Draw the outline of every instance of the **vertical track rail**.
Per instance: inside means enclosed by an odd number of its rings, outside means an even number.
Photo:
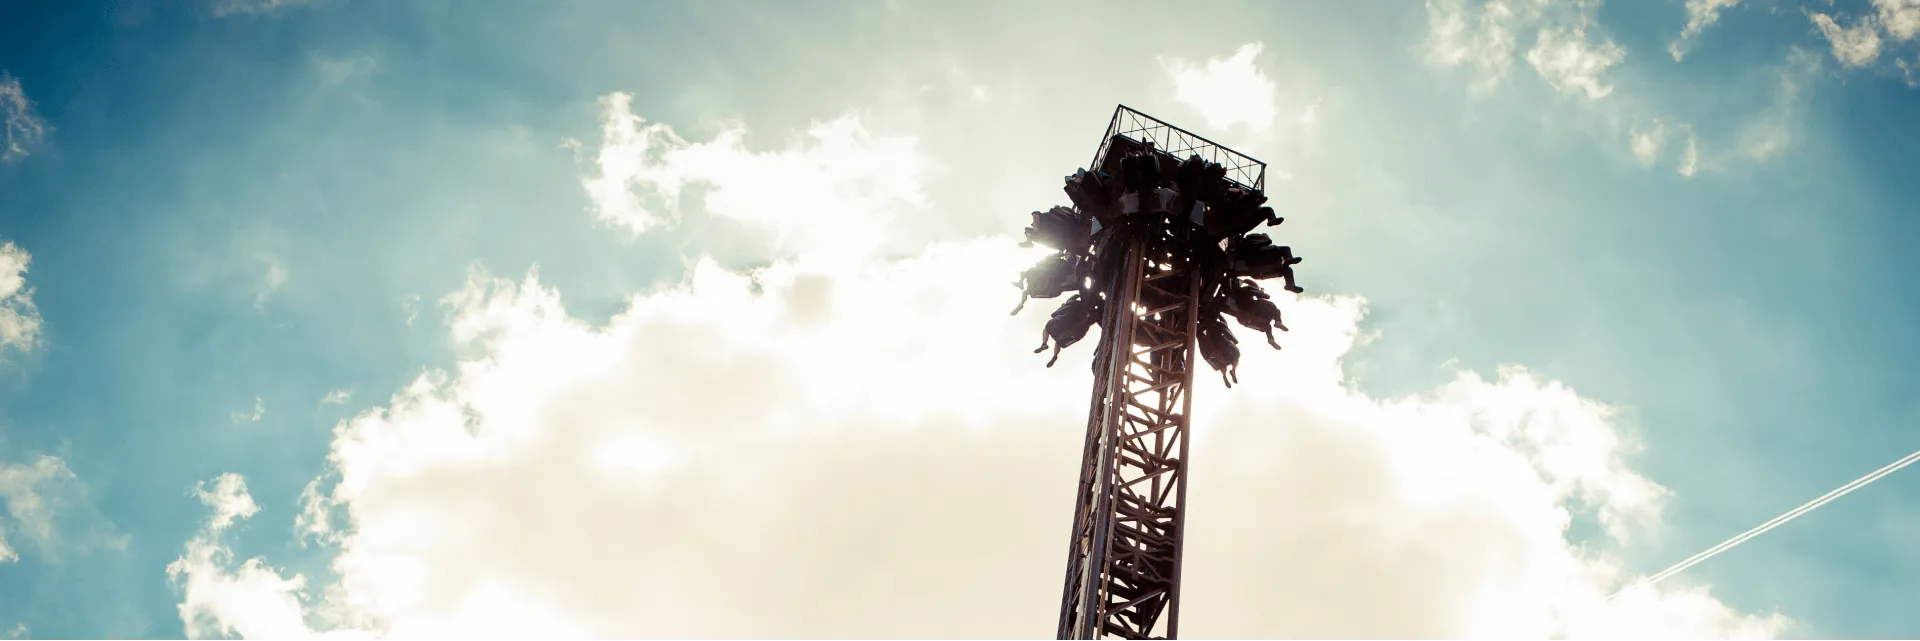
[[[1176,637],[1190,411],[1200,280],[1192,266],[1165,254],[1165,228],[1156,223],[1154,233],[1132,240],[1123,274],[1113,282],[1096,362],[1094,386],[1057,637],[1064,639]]]

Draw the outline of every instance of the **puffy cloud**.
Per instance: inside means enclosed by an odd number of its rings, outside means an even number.
[[[1161,72],[1148,110],[1189,117],[1198,123],[1196,131],[1211,136],[1230,134],[1235,140],[1232,148],[1268,161],[1268,180],[1290,181],[1292,175],[1283,168],[1314,154],[1319,144],[1318,135],[1322,98],[1295,91],[1285,100],[1262,60],[1267,46],[1257,41],[1241,45],[1230,52],[1196,61],[1170,55],[1157,56]]]
[[[1656,121],[1651,128],[1636,128],[1630,135],[1630,148],[1636,159],[1640,161],[1643,166],[1649,166],[1658,159],[1660,150],[1665,140],[1666,133],[1664,123]]]
[[[1892,50],[1899,45],[1920,36],[1920,0],[1872,0],[1874,11],[1851,19],[1841,16],[1809,12],[1809,18],[1829,43],[1833,56],[1844,67],[1853,68],[1871,67],[1884,53],[1891,57],[1897,55]],[[1914,71],[1915,63],[1895,57],[1891,65],[1908,86],[1920,86],[1920,81],[1916,81]],[[1852,26],[1842,26],[1851,21]]]
[[[277,258],[268,258],[267,268],[261,279],[259,288],[255,295],[253,304],[256,310],[264,310],[267,299],[284,285],[288,278],[288,273],[285,267],[279,263]]]
[[[184,598],[178,607],[189,638],[220,638],[224,637],[293,639],[314,636],[303,621],[300,599],[304,594],[306,579],[299,575],[284,579],[260,558],[249,559],[234,570],[228,570],[232,556],[220,536],[239,519],[249,518],[259,511],[241,476],[229,472],[216,478],[211,489],[203,483],[195,487],[195,495],[213,511],[202,531],[187,543],[185,553],[167,566],[168,577],[181,587]]]
[[[1697,37],[1709,26],[1717,22],[1721,12],[1739,4],[1742,0],[1686,0],[1685,7],[1688,19],[1687,23],[1678,37],[1669,44],[1669,52],[1676,62],[1681,61],[1691,46],[1691,40]]]
[[[1764,161],[1774,157],[1786,150],[1798,136],[1803,126],[1803,116],[1810,94],[1807,87],[1819,77],[1823,67],[1822,57],[1817,53],[1794,47],[1783,65],[1773,74],[1775,83],[1774,100],[1768,107],[1745,122],[1739,130],[1738,147],[1748,158]]]
[[[1509,2],[1498,0],[1481,5],[1477,12],[1460,0],[1427,0],[1426,4],[1429,20],[1429,36],[1426,44],[1428,61],[1446,68],[1472,66],[1480,76],[1475,86],[1490,88],[1504,78],[1517,46],[1516,24],[1525,22]]]
[[[1600,2],[1587,1],[1559,4],[1541,0],[1492,0],[1476,5],[1465,0],[1428,0],[1429,35],[1426,45],[1428,61],[1445,68],[1469,66],[1477,73],[1476,88],[1485,90],[1497,85],[1504,77],[1525,37],[1533,40],[1523,57],[1539,76],[1554,89],[1594,99],[1605,97],[1613,91],[1604,78],[1606,71],[1624,60],[1625,50],[1608,37],[1590,35],[1599,30],[1594,19]]]
[[[679,204],[678,181],[667,181],[654,175],[665,161],[663,157],[668,150],[686,148],[688,144],[663,123],[646,124],[645,119],[632,112],[630,94],[617,93],[600,98],[600,106],[603,114],[602,143],[596,159],[601,175],[585,178],[582,182],[600,220],[628,227],[637,234],[678,216]],[[636,185],[647,188],[657,200],[646,204],[631,189]],[[580,143],[575,139],[572,143],[577,148]]]
[[[0,499],[5,505],[7,518],[0,519],[0,562],[18,561],[18,547],[10,542],[9,536],[23,536],[34,543],[42,552],[53,553],[62,548],[85,550],[97,545],[123,549],[126,538],[116,534],[87,499],[85,487],[59,457],[42,455],[30,462],[0,464]]]
[[[1692,177],[1697,173],[1699,166],[1699,157],[1696,138],[1689,133],[1677,170],[1679,174],[1685,177]]]
[[[633,297],[625,310],[599,326],[576,319],[535,273],[514,281],[475,270],[464,288],[447,296],[448,329],[462,356],[451,370],[431,372],[335,429],[327,473],[308,487],[296,523],[303,535],[335,548],[331,580],[318,592],[255,559],[234,568],[218,538],[239,492],[205,492],[215,516],[170,570],[184,586],[182,613],[191,635],[594,636],[921,636],[938,620],[940,636],[1029,637],[1050,629],[1057,605],[1065,523],[1084,426],[1088,341],[1050,370],[1032,353],[1044,315],[1006,316],[1018,296],[1006,281],[1037,253],[994,237],[936,241],[907,256],[842,259],[803,252],[742,273],[703,259],[679,285]],[[1341,363],[1360,336],[1360,299],[1279,295],[1291,328],[1284,352],[1249,349],[1237,388],[1226,391],[1209,371],[1198,378],[1185,628],[1193,636],[1713,636],[1777,634],[1789,621],[1734,612],[1702,589],[1665,584],[1606,600],[1626,579],[1613,542],[1657,526],[1664,490],[1625,464],[1636,445],[1613,409],[1521,367],[1486,377],[1469,372],[1423,395],[1378,399],[1356,390]],[[806,237],[852,217],[888,224],[916,214],[911,199],[790,200],[783,220],[746,220]],[[665,175],[725,175],[713,160],[683,154],[650,170]],[[912,181],[915,174],[888,170],[849,177],[818,168],[793,180]],[[1602,534],[1591,546],[1568,538],[1574,521],[1594,522]],[[769,154],[726,152],[746,173]],[[867,185],[872,193],[919,193],[912,183]]]
[[[1894,41],[1910,40],[1920,35],[1920,0],[1872,0],[1881,25]]]
[[[855,261],[882,247],[899,225],[871,213],[893,207],[923,208],[929,204],[920,187],[922,177],[930,168],[927,159],[916,150],[914,138],[874,136],[856,115],[813,125],[796,145],[775,152],[753,152],[744,147],[745,128],[735,125],[708,141],[689,143],[662,123],[651,123],[633,113],[631,95],[617,93],[602,98],[602,145],[595,158],[600,174],[582,180],[599,219],[639,233],[679,217],[684,193],[699,188],[705,213],[764,229],[783,250]]]
[[[1429,30],[1425,53],[1429,62],[1444,68],[1466,67],[1475,74],[1474,90],[1487,91],[1501,82],[1514,59],[1523,58],[1539,78],[1554,90],[1584,98],[1582,111],[1611,142],[1626,138],[1626,149],[1642,166],[1653,166],[1668,147],[1669,117],[1642,100],[1629,99],[1600,102],[1616,90],[1607,76],[1625,61],[1626,50],[1605,33],[1598,23],[1599,0],[1556,2],[1549,0],[1427,0]],[[1688,0],[1689,24],[1672,50],[1677,60],[1682,54],[1684,42],[1717,19],[1718,13],[1739,0]],[[1683,123],[1686,135],[1675,170],[1689,178],[1697,172],[1701,162],[1697,139]],[[1783,144],[1787,125],[1774,108],[1764,124],[1771,129],[1762,132],[1759,124],[1750,125],[1746,133],[1750,140],[1757,133],[1779,133],[1765,153],[1748,155],[1762,160]]]
[[[257,422],[263,418],[265,412],[263,399],[259,397],[255,397],[252,411],[232,412],[230,416],[233,422],[237,423],[250,422]]]
[[[214,510],[207,527],[209,531],[217,533],[223,531],[236,520],[251,517],[259,511],[259,507],[252,499],[245,486],[244,478],[236,474],[228,473],[216,478],[212,487],[208,488],[205,483],[196,484],[194,495]]]
[[[320,401],[320,405],[340,405],[344,404],[350,400],[354,390],[342,388],[329,391]]]
[[[1164,57],[1160,59],[1161,68],[1172,78],[1172,100],[1196,110],[1209,127],[1220,130],[1237,125],[1260,131],[1273,126],[1278,109],[1276,102],[1277,91],[1275,83],[1255,63],[1264,49],[1264,43],[1254,42],[1240,46],[1231,56],[1210,58],[1200,65],[1178,57]]]
[[[1061,504],[1071,481],[1085,375],[1079,367],[1045,370],[1019,349],[1036,338],[1032,320],[995,322],[1007,300],[1000,280],[967,274],[1018,266],[1010,238],[934,247],[922,258],[830,278],[821,295],[797,266],[776,266],[749,277],[704,264],[685,287],[641,298],[604,328],[570,318],[553,289],[479,276],[453,297],[452,335],[473,354],[450,373],[432,374],[336,429],[331,476],[311,495],[309,528],[339,543],[338,583],[308,606],[328,624],[408,636],[495,634],[726,636],[902,635],[962,599],[976,615],[943,632],[968,636],[1026,636],[1051,618]],[[1196,544],[1189,548],[1189,630],[1197,635],[1607,635],[1617,624],[1686,631],[1685,621],[1713,621],[1712,634],[1779,630],[1781,619],[1744,617],[1684,589],[1620,604],[1603,599],[1623,579],[1616,559],[1566,541],[1567,526],[1584,509],[1617,538],[1649,524],[1664,491],[1623,465],[1632,448],[1607,408],[1525,370],[1507,369],[1491,380],[1469,373],[1423,397],[1377,400],[1350,390],[1337,364],[1354,339],[1361,306],[1353,299],[1302,299],[1288,307],[1295,332],[1285,353],[1249,355],[1242,388],[1229,392],[1203,377],[1192,524]],[[300,577],[275,581],[252,562],[234,574],[207,574],[297,600]],[[205,612],[254,610],[188,584],[188,598]]]
[[[1830,43],[1834,57],[1844,66],[1859,67],[1872,63],[1879,56],[1881,43],[1877,28],[1872,18],[1862,18],[1852,27],[1841,27],[1831,16],[1821,13],[1813,13],[1809,16],[1822,34]]]
[[[1643,167],[1649,167],[1660,160],[1662,152],[1668,147],[1669,137],[1679,142],[1679,151],[1675,169],[1682,177],[1691,177],[1698,172],[1700,161],[1697,138],[1688,123],[1680,123],[1671,132],[1667,122],[1657,119],[1649,126],[1636,127],[1629,133],[1629,149]]]
[[[45,137],[46,124],[34,110],[18,78],[4,71],[0,71],[0,118],[4,118],[5,146],[0,151],[0,164],[9,163],[29,155]]]
[[[405,314],[405,324],[410,328],[417,319],[420,311],[420,296],[416,295],[409,295],[401,299],[400,304],[402,312]]]
[[[1625,50],[1607,38],[1597,42],[1590,40],[1585,25],[1571,27],[1548,28],[1540,31],[1534,47],[1527,52],[1526,59],[1542,79],[1557,90],[1581,94],[1590,99],[1602,98],[1611,93],[1613,88],[1601,79],[1607,69],[1621,62],[1625,56]]]
[[[0,242],[0,358],[10,349],[27,350],[38,344],[42,326],[42,320],[32,298],[33,290],[27,283],[25,277],[31,262],[31,254],[11,242]]]
[[[45,483],[57,479],[70,479],[72,475],[61,460],[55,457],[42,457],[30,464],[12,464],[0,465],[0,498],[4,498],[9,518],[5,529],[0,529],[0,562],[12,562],[18,560],[18,554],[6,537],[7,529],[22,533],[44,544],[53,540],[53,526],[49,507],[37,488]]]
[[[1877,58],[1882,48],[1881,32],[1893,42],[1903,42],[1920,36],[1920,0],[1872,0],[1874,16],[1861,18],[1853,27],[1841,27],[1831,14],[1813,13],[1808,15],[1832,46],[1835,57],[1847,66],[1865,66]],[[1742,0],[1686,0],[1688,22],[1678,38],[1670,44],[1669,49],[1676,61],[1682,60],[1691,39],[1716,21],[1722,11],[1739,4]]]
[[[1425,51],[1428,62],[1443,68],[1464,68],[1472,71],[1474,91],[1487,91],[1499,84],[1515,58],[1524,58],[1540,79],[1557,91],[1586,99],[1575,101],[1584,123],[1610,145],[1626,139],[1625,150],[1644,166],[1654,164],[1669,148],[1679,151],[1676,172],[1691,178],[1704,166],[1727,167],[1738,161],[1766,162],[1786,148],[1800,128],[1805,98],[1803,89],[1820,63],[1798,47],[1790,48],[1779,78],[1778,99],[1747,116],[1730,139],[1707,145],[1712,150],[1730,150],[1703,159],[1700,139],[1652,94],[1613,97],[1617,87],[1609,77],[1625,62],[1627,51],[1607,34],[1598,19],[1601,0],[1427,0],[1428,34]],[[1670,51],[1680,58],[1688,40],[1713,23],[1724,10],[1737,4],[1739,0],[1688,0],[1689,24]],[[1819,16],[1835,29],[1837,55],[1858,57],[1879,46],[1869,18],[1853,30],[1840,29],[1830,18]],[[1663,121],[1687,129],[1684,143],[1671,131],[1664,131],[1656,124]]]

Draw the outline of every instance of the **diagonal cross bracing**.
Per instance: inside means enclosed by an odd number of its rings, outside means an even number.
[[[1113,284],[1101,337],[1094,391],[1058,635],[1062,638],[1172,638],[1176,635],[1181,530],[1183,526],[1187,443],[1199,281],[1197,272],[1168,256],[1151,256],[1149,244],[1136,240],[1129,246],[1128,268]],[[1139,304],[1143,298],[1155,301],[1152,308]]]

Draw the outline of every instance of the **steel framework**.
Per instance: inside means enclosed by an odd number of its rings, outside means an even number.
[[[1196,367],[1195,350],[1203,278],[1195,262],[1171,237],[1182,232],[1158,220],[1149,233],[1136,235],[1126,248],[1127,259],[1110,285],[1094,371],[1095,377],[1057,634],[1060,639],[1089,639],[1113,636],[1132,639],[1177,637],[1192,385]],[[1195,153],[1227,168],[1230,182],[1257,188],[1264,184],[1264,164],[1122,105],[1117,109],[1092,165],[1103,169],[1126,151],[1151,147],[1180,159]]]
[[[1120,104],[1110,121],[1108,129],[1090,167],[1106,169],[1108,160],[1120,156],[1118,146],[1141,147],[1150,143],[1160,152],[1172,156],[1176,161],[1183,160],[1190,155],[1198,155],[1205,161],[1222,165],[1227,170],[1226,179],[1233,184],[1257,190],[1264,190],[1265,163],[1218,144],[1198,135]]]

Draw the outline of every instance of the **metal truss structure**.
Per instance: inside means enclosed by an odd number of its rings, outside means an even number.
[[[1108,161],[1149,144],[1178,161],[1184,160],[1190,155],[1199,155],[1202,160],[1222,165],[1227,171],[1226,180],[1245,188],[1264,190],[1265,163],[1259,161],[1185,130],[1120,104],[1116,109],[1107,131],[1090,167],[1106,169]]]
[[[1127,246],[1128,255],[1110,285],[1094,371],[1095,378],[1057,634],[1059,639],[1094,639],[1109,636],[1131,639],[1176,638],[1187,483],[1189,427],[1203,277],[1190,252],[1178,251],[1181,231],[1161,220]],[[1264,164],[1120,105],[1092,166],[1104,167],[1131,149],[1156,148],[1182,159],[1191,154],[1223,159],[1233,183],[1256,187],[1264,182]]]

